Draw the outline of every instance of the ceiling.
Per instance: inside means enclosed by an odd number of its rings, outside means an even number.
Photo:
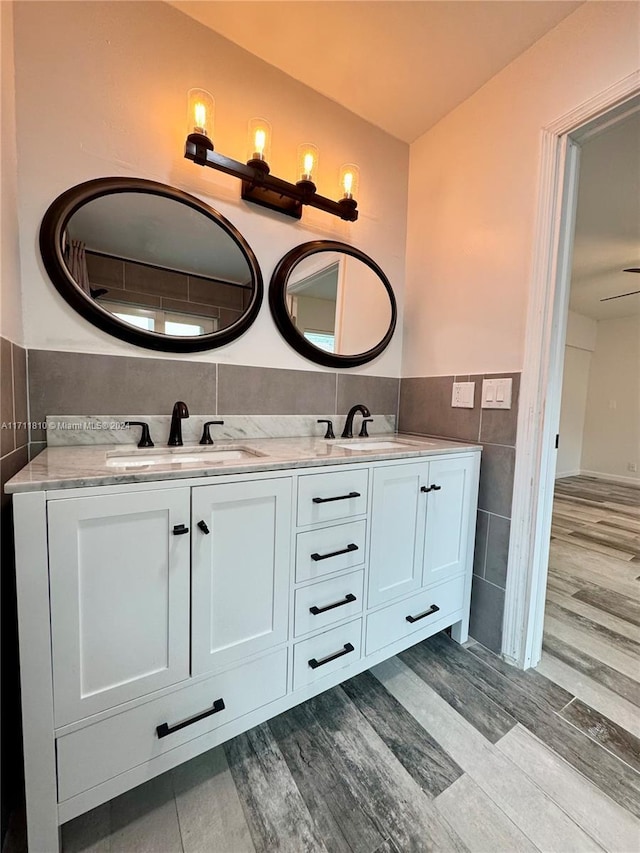
[[[640,294],[602,302],[601,299],[640,289],[640,274],[623,273],[624,268],[640,266],[640,104],[637,111],[627,119],[605,130],[582,144],[570,298],[571,310],[598,320],[640,315]]]
[[[185,0],[169,0],[171,5],[303,83],[405,142],[411,143],[582,4],[565,0],[380,0]]]

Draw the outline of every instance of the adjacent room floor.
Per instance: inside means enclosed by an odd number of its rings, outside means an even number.
[[[340,853],[404,853],[408,851],[559,851],[628,853],[640,849],[640,603],[640,489],[570,477],[557,483],[543,660],[537,671],[519,672],[473,641],[463,649],[441,634],[168,773],[65,825],[63,835],[65,853],[84,851],[95,853],[246,853],[325,851]]]

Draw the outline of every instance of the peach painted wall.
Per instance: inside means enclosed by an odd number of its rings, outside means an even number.
[[[1,198],[0,311],[0,334],[15,343],[24,344],[22,321],[20,275],[19,241],[17,211],[17,166],[14,76],[13,25],[13,2],[0,2],[1,62],[1,140],[0,144],[1,160],[0,164]]]
[[[95,177],[113,175],[136,176],[167,183],[198,196],[225,215],[244,235],[259,259],[266,285],[279,258],[301,242],[326,238],[352,243],[374,257],[389,277],[403,304],[409,147],[221,37],[163,2],[51,2],[24,2],[16,5],[16,86],[22,275],[26,344],[32,348],[148,356],[154,353],[119,342],[84,322],[61,299],[48,280],[38,256],[37,233],[42,216],[54,197],[70,186]],[[305,210],[301,224],[239,200],[240,181],[186,161],[182,156],[186,129],[186,91],[194,85],[209,89],[216,98],[215,148],[238,160],[246,160],[247,124],[252,117],[264,115],[273,123],[272,172],[294,181],[297,144],[313,140],[320,148],[319,192],[338,198],[338,169],[343,162],[357,162],[361,167],[360,220],[351,225],[319,211]],[[293,351],[277,333],[265,301],[255,325],[238,341],[208,353],[173,358],[322,371]],[[385,354],[358,372],[377,375],[400,376],[402,333],[399,329]]]
[[[524,336],[537,199],[541,129],[572,109],[638,69],[640,65],[640,4],[631,2],[587,2],[411,146],[404,335],[403,377],[519,371],[523,368]]]

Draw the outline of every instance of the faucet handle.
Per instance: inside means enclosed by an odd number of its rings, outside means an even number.
[[[203,431],[202,436],[199,443],[201,445],[212,445],[214,442],[210,435],[210,431],[209,430],[211,425],[223,425],[225,420],[214,420],[212,421],[208,421],[203,424]]]
[[[364,418],[362,422],[361,428],[359,433],[359,437],[369,437],[367,427],[367,423],[373,422],[374,418]]]
[[[140,448],[149,447],[154,447],[154,443],[151,439],[148,423],[141,421],[125,421],[125,425],[128,427],[135,426],[141,427],[141,435],[140,440],[137,446]]]
[[[335,437],[332,420],[328,419],[321,419],[317,420],[317,424],[326,423],[327,427],[324,439],[334,439]]]

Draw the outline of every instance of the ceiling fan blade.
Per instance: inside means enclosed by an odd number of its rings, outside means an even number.
[[[628,268],[623,270],[624,272],[633,273],[640,273],[640,268]]]
[[[633,295],[640,294],[640,290],[625,293],[610,297],[605,298],[598,300],[602,302],[620,298],[627,296]]]

